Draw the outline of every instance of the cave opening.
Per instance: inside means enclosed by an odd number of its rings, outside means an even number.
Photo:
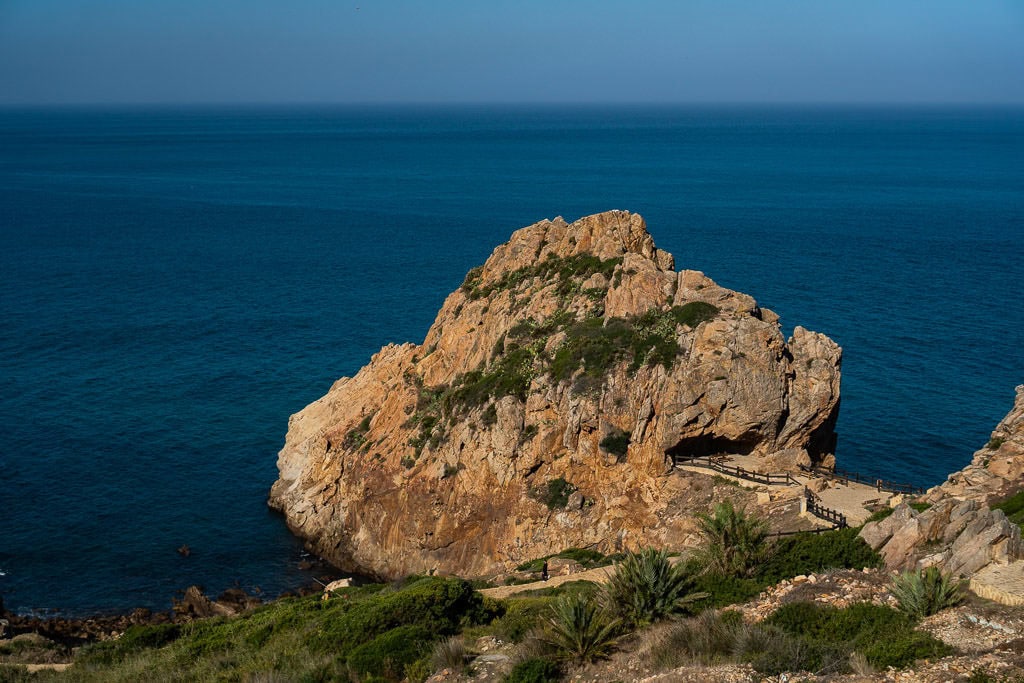
[[[678,458],[702,457],[725,454],[749,455],[759,443],[760,439],[755,435],[735,439],[709,434],[682,438],[676,445],[667,449],[666,454],[674,460]]]

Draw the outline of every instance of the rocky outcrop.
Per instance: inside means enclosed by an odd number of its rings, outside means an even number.
[[[955,576],[966,577],[993,563],[1005,564],[1024,556],[1020,528],[1009,521],[1001,511],[992,510],[976,501],[944,498],[920,514],[905,504],[899,505],[890,516],[883,520],[866,524],[860,534],[866,543],[881,554],[889,568],[902,570],[935,566]]]
[[[787,342],[774,313],[758,307],[753,297],[723,288],[698,271],[674,272],[673,256],[656,248],[641,216],[615,210],[569,223],[556,217],[516,231],[447,298],[422,344],[386,345],[355,377],[339,379],[326,395],[292,417],[269,501],[313,550],[343,568],[388,577],[432,570],[470,575],[494,574],[527,560],[578,545],[608,551],[642,544],[679,545],[692,536],[691,475],[669,474],[672,454],[742,453],[758,458],[786,451],[775,460],[821,460],[833,451],[838,410],[841,349],[825,336],[797,327]]]
[[[921,499],[931,507],[919,513],[904,504],[897,507],[889,518],[864,525],[860,535],[871,547],[879,551],[890,568],[909,569],[935,565],[956,576],[969,577],[992,565],[1004,565],[1024,558],[1021,530],[1000,511],[990,509],[986,504],[1014,493],[1024,487],[1024,385],[1017,387],[1015,406],[995,429],[987,445],[975,453],[972,462],[963,469],[950,475],[945,483],[932,489]]]
[[[1014,406],[993,431],[986,445],[974,453],[971,463],[962,469],[949,475],[946,482],[928,492],[925,500],[934,501],[949,496],[957,498],[989,502],[1008,496],[1024,487],[1024,385],[1016,386],[1016,396]]]

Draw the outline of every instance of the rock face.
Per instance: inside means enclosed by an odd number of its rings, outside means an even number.
[[[269,501],[314,551],[343,568],[385,578],[426,571],[485,576],[574,545],[609,551],[642,544],[679,545],[693,532],[686,505],[688,478],[671,472],[671,455],[729,452],[765,457],[799,448],[816,462],[833,452],[838,411],[841,349],[827,337],[797,327],[787,343],[774,314],[758,307],[752,297],[720,287],[698,271],[674,272],[673,256],[656,248],[641,216],[615,210],[567,223],[559,217],[518,230],[446,300],[422,344],[386,345],[355,377],[338,379],[327,394],[292,417]]]
[[[950,475],[945,483],[930,490],[923,499],[932,506],[919,514],[906,505],[899,505],[890,517],[864,526],[860,536],[873,548],[879,551],[890,568],[909,569],[935,565],[957,576],[968,577],[991,565],[1004,565],[1024,558],[1024,548],[1019,527],[1008,520],[1001,511],[989,509],[986,504],[1024,488],[1024,385],[1017,387],[1015,406],[995,429],[988,444],[976,453],[969,466]]]
[[[937,502],[924,512],[918,513],[905,504],[898,506],[891,516],[883,520],[866,524],[860,534],[867,544],[880,552],[888,568],[902,570],[935,566],[958,577],[969,577],[990,564],[1006,564],[1024,556],[1024,548],[1019,527],[1009,521],[1001,511],[993,510],[973,500],[959,500],[949,497]]]

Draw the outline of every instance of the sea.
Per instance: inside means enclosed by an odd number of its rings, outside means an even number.
[[[828,334],[844,348],[838,460],[847,469],[928,486],[966,464],[1013,402],[1015,386],[1024,382],[1024,112],[1021,108],[767,107],[407,107],[8,109],[0,111],[0,595],[11,612],[75,616],[146,608],[166,610],[177,591],[197,583],[213,594],[235,586],[270,597],[310,582],[301,545],[265,505],[290,415],[325,393],[335,378],[354,374],[384,343],[422,340],[445,296],[514,229],[558,215],[571,219],[612,208],[641,213],[658,246],[674,254],[677,268],[697,269],[779,313],[787,336],[796,324]]]

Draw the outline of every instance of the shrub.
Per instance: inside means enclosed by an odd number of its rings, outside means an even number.
[[[573,560],[588,569],[607,566],[614,562],[617,556],[606,556],[595,550],[583,548],[568,548],[558,553],[538,558],[522,563],[516,567],[516,571],[541,572],[545,562],[553,558],[560,558]]]
[[[859,537],[857,528],[849,528],[817,534],[801,534],[780,538],[771,546],[769,558],[756,568],[755,577],[766,584],[772,584],[784,579],[803,574],[815,573],[829,569],[876,567],[882,566],[882,558]]]
[[[558,664],[546,659],[535,657],[520,662],[513,667],[503,683],[551,683],[561,679],[562,673]]]
[[[697,662],[706,665],[729,661],[736,647],[737,634],[743,626],[742,621],[738,624],[723,618],[713,610],[705,610],[699,616],[674,622],[659,636],[655,636],[655,641],[651,646],[647,656],[654,667],[660,670],[676,668],[690,663]]]
[[[442,640],[435,643],[431,654],[431,664],[434,670],[449,669],[453,671],[461,671],[465,665],[466,653],[465,644],[461,636],[454,636]]]
[[[627,453],[630,442],[630,434],[621,430],[615,430],[601,440],[600,444],[600,448],[613,455],[621,462]]]
[[[1005,442],[1005,438],[993,436],[986,444],[986,448],[993,450],[998,450]]]
[[[755,597],[766,587],[765,583],[754,579],[723,575],[715,572],[703,572],[695,576],[692,589],[697,592],[707,594],[707,598],[695,604],[701,607],[719,607],[746,602]],[[699,570],[699,565],[693,565],[694,571]]]
[[[596,601],[581,594],[572,594],[561,598],[552,604],[542,639],[556,649],[561,656],[579,663],[590,661],[606,656],[615,643],[619,620],[609,618],[605,610],[598,605]]]
[[[353,649],[347,659],[348,668],[357,680],[372,676],[398,681],[404,679],[406,666],[414,662],[421,657],[434,636],[432,630],[423,625],[415,624],[394,628]]]
[[[867,603],[857,603],[842,609],[816,603],[796,602],[781,607],[764,622],[789,634],[817,643],[825,643],[845,649],[848,653],[854,651],[861,652],[872,666],[883,668],[890,666],[897,668],[908,666],[920,658],[941,656],[950,652],[950,648],[927,633],[915,631],[912,623],[906,615],[891,608]]]
[[[628,553],[623,561],[618,564],[616,572],[610,576],[605,588],[605,593],[608,603],[618,616],[633,626],[641,626],[658,621],[681,611],[685,604],[707,597],[707,593],[695,594],[690,592],[690,577],[682,565],[674,565],[670,562],[667,551],[647,548],[634,553]]]
[[[552,601],[552,598],[524,597],[517,597],[505,601],[504,605],[505,609],[504,614],[492,622],[491,627],[496,634],[506,640],[517,643],[522,641],[533,630],[539,626]]]
[[[958,604],[963,600],[963,594],[958,583],[935,567],[929,567],[921,571],[906,572],[893,578],[890,591],[897,599],[900,610],[913,619],[917,620]]]
[[[767,523],[761,518],[736,509],[729,499],[715,506],[712,514],[697,514],[698,527],[706,543],[698,555],[709,570],[728,576],[747,576],[758,562],[764,559],[765,555],[767,534]]]
[[[549,510],[559,509],[563,508],[567,505],[569,496],[576,491],[576,487],[569,483],[562,476],[548,481],[544,487],[532,490],[534,497],[547,506]]]
[[[887,518],[893,514],[895,508],[886,507],[875,511],[865,520],[865,524],[873,522],[878,522]]]
[[[765,675],[774,676],[785,672],[804,671],[822,675],[844,672],[848,667],[849,650],[835,643],[816,641],[790,634],[769,625],[753,625],[742,630],[738,641],[737,650],[740,658],[750,663],[755,670]]]
[[[703,322],[714,318],[719,313],[719,309],[713,305],[702,301],[693,301],[681,306],[676,306],[671,309],[672,316],[677,323],[694,328]]]

